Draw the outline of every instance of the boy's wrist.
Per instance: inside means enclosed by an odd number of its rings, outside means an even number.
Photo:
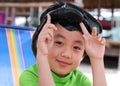
[[[36,56],[38,58],[47,57],[47,54],[45,54],[38,52]]]
[[[36,58],[36,59],[38,63],[42,61],[48,61],[47,56],[47,54],[37,53]]]
[[[95,58],[90,58],[91,65],[93,63],[95,63],[104,62],[104,58],[102,57],[93,57]]]

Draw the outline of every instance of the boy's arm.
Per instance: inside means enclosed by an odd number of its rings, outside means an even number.
[[[38,82],[39,86],[55,86],[54,83],[51,73],[50,68],[48,62],[47,56],[43,55],[43,56],[38,54],[37,57],[38,71]]]
[[[104,63],[103,59],[90,59],[92,68],[93,78],[93,86],[107,86],[105,75],[104,64]]]
[[[38,66],[38,79],[39,77],[38,81],[39,79],[38,83],[39,81],[39,86],[55,86],[54,83],[51,73],[48,60],[48,55],[47,57],[48,53],[48,47],[50,47],[52,45],[53,41],[53,34],[54,30],[58,30],[57,29],[52,23],[51,25],[51,19],[50,15],[47,15],[47,20],[45,25],[44,25],[42,30],[39,35],[37,42],[37,53],[36,58]]]
[[[102,39],[100,35],[97,35],[97,29],[95,27],[92,29],[92,33],[90,35],[83,23],[80,23],[81,28],[83,32],[83,36],[85,45],[85,50],[90,59],[91,64],[92,68],[93,78],[93,86],[107,86],[105,77],[104,64],[104,60],[103,62],[104,57],[105,47],[105,40],[103,37]]]

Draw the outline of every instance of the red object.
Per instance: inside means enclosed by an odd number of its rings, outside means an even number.
[[[5,13],[0,13],[0,24],[4,24],[5,18]]]
[[[103,29],[107,30],[111,30],[111,27],[114,26],[115,26],[115,22],[114,21],[112,25],[112,21],[106,20],[100,20],[98,21],[102,24],[103,28]]]

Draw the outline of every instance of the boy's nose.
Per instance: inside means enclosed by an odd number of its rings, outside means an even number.
[[[65,50],[64,48],[61,54],[63,58],[64,57],[70,59],[72,57],[72,53],[70,49],[69,48],[65,48]]]

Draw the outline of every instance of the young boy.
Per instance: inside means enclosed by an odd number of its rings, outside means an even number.
[[[99,33],[101,33],[101,27],[100,25],[90,14],[74,5],[73,5],[69,3],[58,3],[47,9],[41,16],[41,23],[34,35],[32,45],[33,51],[36,57],[37,64],[33,65],[22,73],[20,77],[20,85],[23,86],[92,86],[91,82],[90,81],[83,73],[76,69],[80,64],[84,57],[84,53],[86,52],[90,59],[91,64],[92,68],[93,80],[93,86],[106,86],[106,82],[104,68],[104,64],[103,60],[105,48],[105,39],[100,37]],[[91,26],[94,25],[95,27]]]

